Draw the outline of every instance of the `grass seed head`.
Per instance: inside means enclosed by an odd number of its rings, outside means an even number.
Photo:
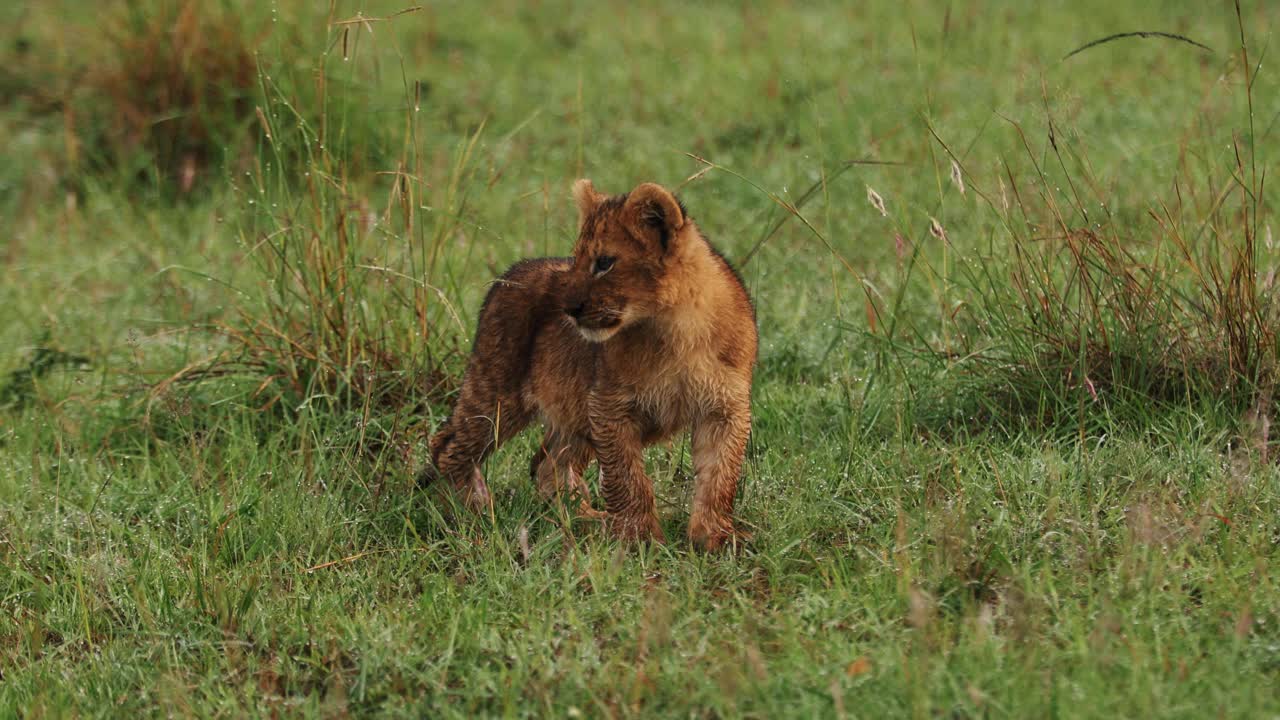
[[[951,162],[951,167],[950,178],[952,182],[957,188],[962,195],[965,195],[966,189],[961,168],[957,162],[953,159]]]
[[[887,217],[887,211],[884,200],[876,191],[869,186],[867,186],[867,198],[871,205],[880,213],[882,217]]]
[[[948,242],[948,238],[945,230],[939,221],[931,215],[929,231],[932,236],[944,242]]]

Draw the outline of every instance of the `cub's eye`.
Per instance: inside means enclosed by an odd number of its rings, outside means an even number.
[[[593,274],[598,277],[608,272],[614,266],[615,258],[611,256],[600,256],[595,259],[592,269]]]

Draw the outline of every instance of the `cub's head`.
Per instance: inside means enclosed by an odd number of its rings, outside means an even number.
[[[686,213],[673,194],[657,184],[644,183],[625,195],[609,197],[597,192],[590,181],[582,178],[573,185],[573,193],[579,212],[579,236],[574,249],[573,265],[567,276],[564,291],[564,312],[588,341],[603,342],[628,325],[653,317],[659,310],[659,290],[686,225]]]

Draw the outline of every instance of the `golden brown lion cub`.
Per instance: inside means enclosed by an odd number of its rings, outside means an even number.
[[[708,550],[719,548],[734,535],[732,513],[750,427],[750,393],[757,346],[754,312],[747,292],[731,265],[707,242],[674,195],[657,184],[643,183],[627,194],[607,198],[584,179],[576,182],[572,190],[579,209],[579,235],[572,258],[529,259],[513,266],[491,287],[482,307],[472,353],[453,413],[429,442],[433,467],[422,479],[444,476],[472,507],[488,506],[490,495],[478,468],[488,454],[540,416],[547,432],[530,469],[543,495],[578,495],[589,513],[582,473],[593,458],[599,461],[608,524],[615,535],[626,540],[662,539],[651,481],[645,474],[643,448],[691,427],[695,485],[688,536],[695,545]]]

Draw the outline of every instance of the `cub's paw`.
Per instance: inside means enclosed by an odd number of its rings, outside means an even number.
[[[666,544],[665,534],[654,516],[634,516],[610,515],[606,514],[606,524],[611,534],[617,539],[627,544],[637,544],[647,542],[654,542],[660,544]]]
[[[418,474],[417,482],[419,489],[430,489],[439,501],[446,502],[456,501],[468,511],[486,516],[492,508],[492,496],[479,469],[474,470],[471,476],[462,482],[440,483],[441,475],[434,466],[429,465]]]
[[[752,538],[751,532],[738,528],[729,520],[717,522],[707,522],[694,519],[690,524],[688,536],[693,547],[701,552],[710,553],[725,551],[733,551],[749,542]]]
[[[477,467],[473,472],[469,482],[464,483],[456,489],[465,507],[472,512],[483,515],[489,513],[492,509],[493,503],[492,496],[481,473]]]
[[[581,520],[598,521],[606,521],[608,517],[608,513],[604,511],[594,509],[588,502],[582,501],[579,505],[576,512],[576,517]]]

